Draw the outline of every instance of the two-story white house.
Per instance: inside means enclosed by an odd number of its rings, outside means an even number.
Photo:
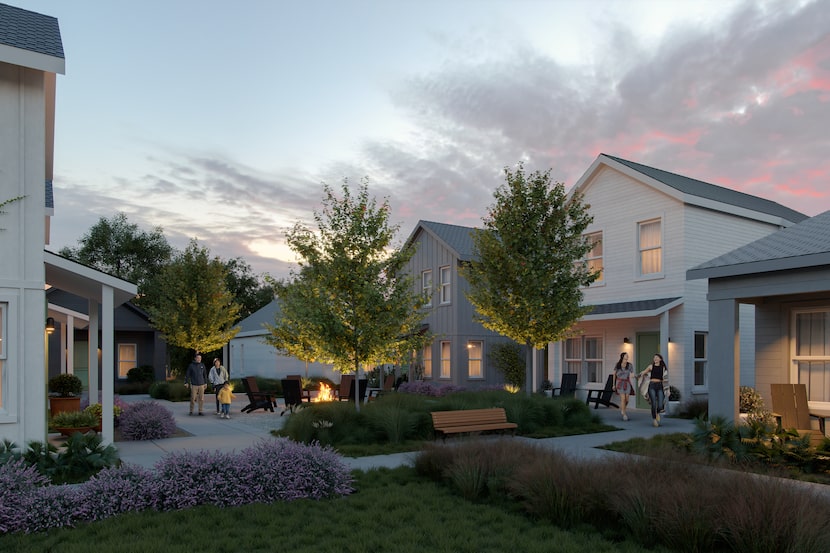
[[[662,353],[670,370],[670,383],[678,388],[684,401],[696,395],[705,396],[709,390],[709,322],[706,280],[686,280],[686,271],[719,255],[806,219],[805,215],[774,202],[601,153],[570,191],[570,195],[581,193],[595,220],[586,232],[596,244],[586,261],[603,273],[597,281],[583,290],[585,305],[593,309],[575,325],[573,337],[549,346],[548,359],[551,381],[558,382],[563,372],[577,372],[580,389],[602,387],[622,352],[627,352],[639,372],[650,363],[654,353]],[[751,304],[740,306],[741,328],[741,380],[752,386],[754,375],[754,315]],[[646,406],[638,395],[638,407]]]
[[[7,439],[21,446],[31,441],[45,441],[47,437],[47,372],[46,335],[56,321],[87,328],[89,335],[89,386],[96,396],[100,386],[104,412],[111,412],[113,401],[113,378],[100,378],[101,374],[114,375],[113,314],[115,307],[136,296],[136,286],[43,250],[49,242],[49,223],[53,210],[52,184],[55,114],[56,76],[65,72],[65,60],[58,22],[55,18],[0,3],[0,202],[21,198],[4,206],[0,215],[0,313],[0,439]],[[86,299],[90,316],[75,314],[48,304],[45,291],[52,286]],[[61,368],[71,373],[72,343],[71,339],[60,343],[62,357],[71,360]],[[103,432],[105,440],[113,441],[113,419],[104,417]]]

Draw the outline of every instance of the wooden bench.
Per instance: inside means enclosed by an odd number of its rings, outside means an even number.
[[[452,434],[491,431],[501,431],[510,430],[514,434],[518,424],[507,421],[505,408],[486,408],[484,409],[456,410],[452,411],[437,411],[431,412],[435,436],[440,433],[445,441],[447,435]]]

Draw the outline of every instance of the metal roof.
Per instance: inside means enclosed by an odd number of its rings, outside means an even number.
[[[753,273],[811,267],[830,264],[830,210],[792,226],[778,231],[697,266],[687,271],[687,278],[691,279],[741,275]]]
[[[600,154],[627,167],[662,183],[682,193],[739,207],[782,218],[793,223],[798,223],[808,218],[808,216],[778,203],[745,193],[644,165],[606,154]]]
[[[623,318],[648,317],[660,315],[664,312],[673,308],[682,303],[682,297],[665,298],[640,300],[604,304],[600,304],[585,306],[591,309],[581,320],[601,320]]]
[[[456,252],[461,261],[468,261],[474,259],[474,253],[472,233],[476,228],[421,220],[416,227],[422,227],[426,229],[442,241],[450,248]]]
[[[0,44],[9,46],[53,57],[64,58],[64,54],[58,21],[55,17],[45,15],[0,3]]]

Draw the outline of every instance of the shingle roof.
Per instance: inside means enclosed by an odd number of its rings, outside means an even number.
[[[429,230],[438,237],[457,253],[461,261],[468,261],[474,258],[472,234],[474,227],[469,227],[421,220],[418,224]]]
[[[780,230],[690,269],[687,273],[687,278],[701,278],[742,274],[772,270],[785,270],[827,264],[830,260],[830,210],[790,227]]]
[[[674,297],[670,298],[666,298],[642,300],[613,303],[586,306],[592,309],[586,316],[593,316],[614,314],[627,313],[657,310],[667,305],[680,299],[680,297]]]
[[[0,3],[0,44],[64,59],[64,53],[58,21],[56,18]]]
[[[809,217],[804,214],[772,201],[673,173],[644,165],[606,154],[602,155],[675,189],[684,194],[695,196],[768,214],[796,223],[801,222]]]
[[[266,305],[239,322],[240,333],[261,331],[267,333],[263,325],[265,323],[274,324],[276,316],[280,313],[280,309],[278,301],[274,299]]]

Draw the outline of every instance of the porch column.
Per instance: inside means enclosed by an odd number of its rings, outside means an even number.
[[[74,316],[70,315],[67,315],[67,321],[65,327],[64,334],[66,342],[66,347],[62,349],[62,355],[65,360],[68,371],[74,374]]]
[[[708,374],[709,416],[722,416],[731,422],[738,420],[738,397],[740,370],[740,341],[739,306],[735,299],[709,300],[709,325]]]
[[[102,376],[102,392],[101,396],[102,414],[102,430],[103,442],[106,444],[114,442],[114,425],[113,410],[114,380],[115,376],[114,365],[115,354],[114,349],[114,290],[111,286],[102,285]]]
[[[90,403],[98,403],[98,348],[99,344],[98,340],[99,324],[99,303],[93,299],[88,299],[88,306],[89,319],[88,332],[88,378]]]
[[[67,373],[74,374],[72,367],[68,367],[67,362],[66,350],[67,348],[67,340],[68,324],[61,324],[61,329],[59,335],[59,368],[61,374]]]

